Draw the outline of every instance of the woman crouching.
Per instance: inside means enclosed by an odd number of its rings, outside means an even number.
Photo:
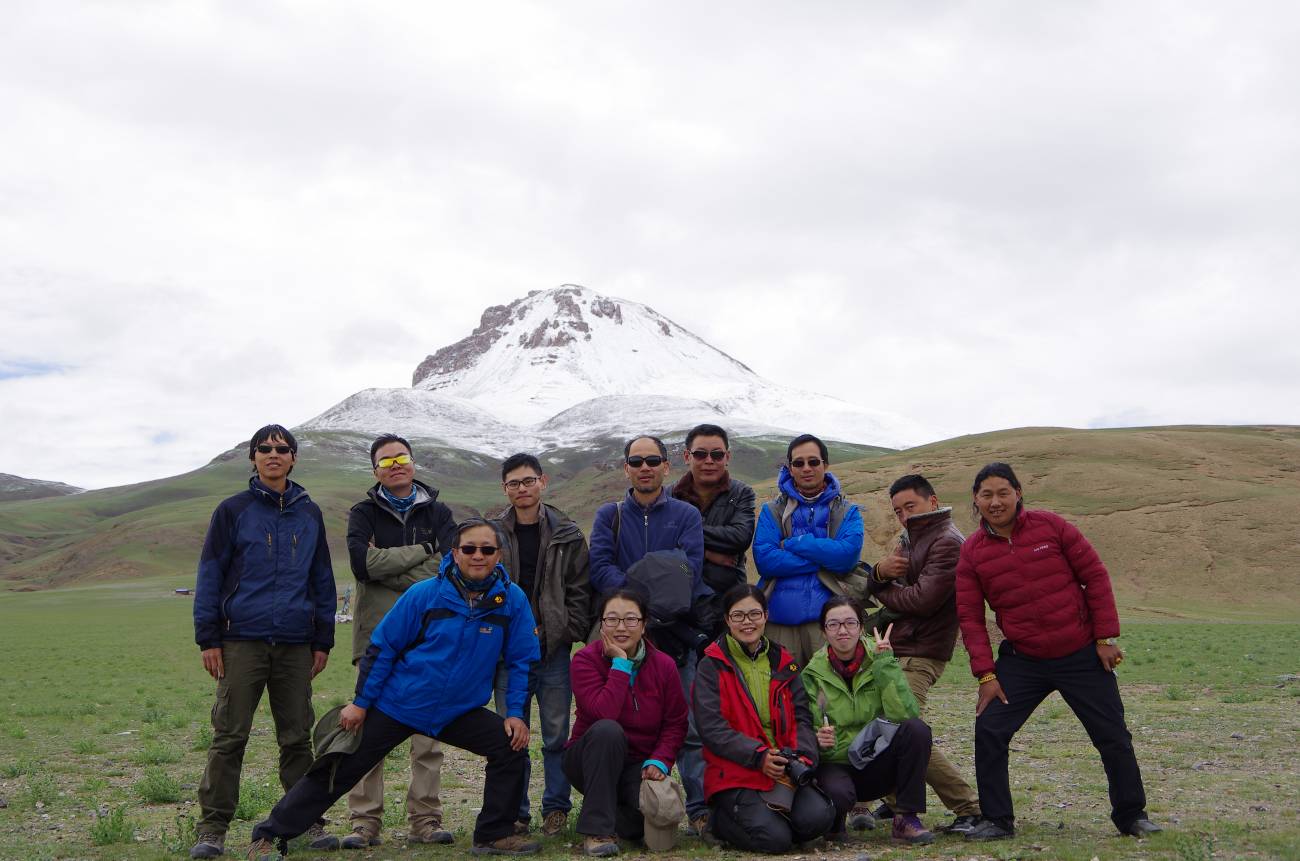
[[[845,834],[845,817],[857,801],[868,801],[894,792],[892,835],[895,840],[919,844],[932,842],[934,836],[921,824],[918,814],[925,811],[925,778],[933,739],[929,726],[919,719],[919,707],[893,652],[888,636],[892,625],[882,634],[876,630],[874,642],[863,637],[862,606],[851,598],[836,595],[825,602],[820,613],[820,625],[829,645],[812,656],[802,675],[823,759],[815,774],[837,809],[831,839]],[[861,731],[878,718],[885,719],[876,725],[887,739],[883,744],[873,732],[871,745],[859,744],[852,758],[849,751]]]
[[[704,790],[710,806],[711,832],[742,851],[779,853],[826,834],[835,818],[835,808],[811,779],[819,757],[809,707],[796,664],[785,649],[764,637],[768,604],[762,591],[751,585],[738,585],[724,594],[721,607],[728,631],[708,647],[698,665],[693,692],[694,719],[704,746],[705,769]]]
[[[605,595],[598,611],[601,637],[574,655],[570,671],[577,718],[563,757],[564,774],[585,795],[576,830],[584,836],[584,853],[599,857],[619,854],[618,838],[644,841],[654,851],[672,848],[678,823],[685,812],[679,790],[667,779],[687,732],[688,712],[675,662],[643,637],[647,608],[639,592],[621,589]]]

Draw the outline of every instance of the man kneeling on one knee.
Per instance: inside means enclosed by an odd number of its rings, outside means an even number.
[[[514,833],[514,820],[524,791],[524,765],[529,729],[521,718],[530,668],[540,657],[534,619],[526,596],[499,565],[501,540],[494,526],[475,518],[458,525],[451,556],[444,559],[439,576],[419,582],[406,591],[376,629],[365,657],[361,661],[355,701],[341,711],[339,722],[343,728],[362,734],[356,751],[333,761],[318,761],[254,829],[249,858],[258,861],[280,859],[274,844],[297,836],[401,742],[419,732],[487,759],[482,807],[473,832],[473,854],[524,854],[538,851],[541,845]],[[500,660],[508,667],[507,714],[504,718],[483,707],[491,696],[495,669]]]

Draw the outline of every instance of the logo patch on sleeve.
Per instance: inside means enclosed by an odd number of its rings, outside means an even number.
[[[493,626],[487,625],[479,627],[479,633],[484,634],[490,634],[494,631]]]
[[[498,605],[503,604],[504,600],[503,596],[499,595],[494,597],[494,603]]]

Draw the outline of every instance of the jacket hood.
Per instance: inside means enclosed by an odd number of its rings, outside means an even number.
[[[792,477],[787,466],[782,465],[778,475],[778,487],[787,497],[799,501],[805,499],[796,488]],[[826,486],[813,504],[828,502],[841,494],[840,485],[836,476],[828,470],[825,476]]]
[[[283,494],[277,493],[265,485],[257,476],[253,475],[249,480],[249,490],[259,499],[272,505],[284,507],[309,498],[307,491],[302,486],[291,480],[287,479],[286,489]]]

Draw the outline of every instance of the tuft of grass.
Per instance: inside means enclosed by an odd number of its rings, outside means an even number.
[[[196,732],[191,744],[191,751],[205,752],[210,748],[213,738],[211,726],[206,724],[200,726]]]
[[[1229,693],[1220,698],[1220,703],[1231,704],[1241,704],[1257,702],[1263,699],[1262,695],[1255,691],[1247,690],[1242,690]]]
[[[146,770],[141,778],[136,781],[133,788],[135,792],[145,803],[152,804],[172,803],[180,800],[182,796],[182,790],[179,782],[165,773],[161,768],[151,768]]]
[[[165,826],[160,830],[159,841],[166,853],[170,855],[186,856],[197,839],[196,823],[193,817],[185,814],[179,814],[174,818],[175,830],[173,831]]]
[[[151,742],[144,745],[132,758],[135,763],[142,765],[159,765],[179,762],[182,758],[182,752],[173,745]]]
[[[90,836],[93,844],[99,846],[130,843],[134,840],[136,829],[135,822],[127,818],[125,813],[126,807],[123,805],[118,807],[105,816],[96,815],[90,827]]]
[[[53,778],[46,774],[29,776],[24,792],[24,798],[30,806],[34,807],[39,803],[44,806],[52,805],[58,796],[58,788]]]
[[[234,814],[235,819],[250,821],[262,818],[280,798],[279,784],[266,784],[247,781],[241,782],[239,798]]]
[[[1169,685],[1164,688],[1163,695],[1166,700],[1175,701],[1184,701],[1192,699],[1192,695],[1180,687],[1173,685]]]
[[[15,759],[0,766],[0,777],[9,778],[10,779],[33,773],[34,767],[29,759]]]
[[[25,739],[27,735],[26,730],[24,727],[17,725],[6,727],[5,731],[8,736],[15,739]]]
[[[74,741],[72,746],[73,752],[80,755],[91,755],[104,753],[104,748],[94,740],[90,738],[81,738]]]
[[[98,776],[86,778],[79,789],[80,794],[93,796],[107,789],[109,784],[106,778]]]

